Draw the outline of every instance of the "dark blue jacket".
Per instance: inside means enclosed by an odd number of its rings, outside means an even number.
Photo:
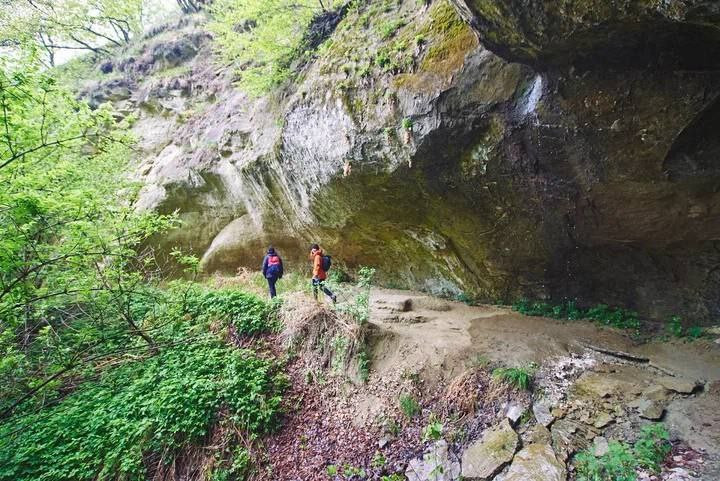
[[[262,273],[265,278],[273,278],[273,277],[277,279],[282,278],[283,274],[283,263],[280,257],[275,251],[271,252],[269,251],[264,258],[262,268]],[[270,256],[277,256],[280,260],[279,267],[279,271],[275,273],[269,272],[268,260]]]

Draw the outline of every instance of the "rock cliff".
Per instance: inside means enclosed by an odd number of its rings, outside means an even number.
[[[378,1],[348,12],[292,84],[264,98],[251,98],[233,86],[234,69],[219,64],[212,56],[212,39],[199,17],[144,39],[123,55],[100,66],[102,79],[85,87],[84,94],[94,102],[112,101],[119,115],[135,115],[142,164],[137,174],[144,183],[137,208],[178,211],[185,225],[157,243],[165,247],[184,246],[200,254],[206,271],[234,271],[238,265],[257,266],[266,243],[275,243],[293,268],[301,268],[308,242],[317,241],[350,269],[362,264],[377,266],[383,282],[453,295],[463,293],[487,300],[512,300],[518,297],[576,297],[583,303],[618,304],[657,318],[680,313],[696,321],[714,319],[720,314],[720,107],[720,8],[711,1],[495,0]]]

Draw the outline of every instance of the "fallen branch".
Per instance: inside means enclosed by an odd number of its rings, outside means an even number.
[[[645,364],[650,363],[650,359],[645,357],[635,355],[621,351],[616,351],[592,345],[586,343],[582,343],[583,346],[591,350],[604,354],[626,360],[634,362],[641,363]]]

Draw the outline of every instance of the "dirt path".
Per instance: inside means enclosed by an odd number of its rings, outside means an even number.
[[[504,407],[514,403],[529,409],[537,403],[548,403],[559,413],[548,431],[554,451],[566,462],[572,453],[585,448],[597,436],[630,441],[648,420],[642,417],[643,404],[649,398],[662,404],[661,417],[675,440],[673,453],[659,481],[719,480],[720,472],[720,346],[708,340],[636,343],[624,332],[583,321],[564,321],[520,315],[503,306],[470,306],[409,291],[374,289],[371,294],[369,346],[370,369],[368,381],[359,385],[336,377],[321,381],[299,360],[293,365],[293,408],[284,429],[267,441],[274,480],[361,479],[356,476],[329,476],[325,473],[333,466],[363,467],[369,480],[378,480],[391,473],[404,472],[411,461],[422,455],[427,443],[422,443],[422,431],[436,414],[442,416],[453,456],[458,456],[468,444],[505,415]],[[495,399],[488,384],[470,386],[479,398],[494,400],[475,411],[468,424],[458,418],[448,419],[447,403],[452,397],[450,387],[470,369],[490,378],[489,369],[498,366],[521,366],[532,362],[539,364],[534,394],[516,392]],[[399,400],[409,394],[420,403],[420,413],[410,418],[402,413]],[[636,363],[587,348],[588,344],[606,351],[620,351],[647,360]],[[536,423],[533,417],[515,426],[520,436],[529,436]],[[673,477],[673,469],[686,469],[700,474],[694,477]],[[383,467],[373,467],[373,461],[380,453],[387,459]],[[606,418],[601,429],[595,427],[599,415]],[[703,460],[700,464],[682,464],[690,458]],[[466,433],[457,438],[451,433]]]
[[[495,306],[468,306],[462,303],[443,300],[410,291],[375,289],[371,297],[371,322],[376,326],[373,349],[375,355],[373,368],[382,373],[408,368],[421,372],[427,380],[432,381],[437,377],[452,377],[465,368],[466,364],[481,356],[491,361],[513,366],[533,362],[540,364],[551,358],[583,352],[588,344],[649,358],[655,364],[679,375],[712,381],[720,380],[720,346],[707,341],[689,342],[678,341],[664,342],[656,341],[638,345],[622,331],[583,321],[565,321],[521,315],[508,308]]]
[[[593,367],[578,375],[577,384],[587,389],[576,396],[582,403],[598,396],[623,406],[632,406],[645,393],[670,380],[702,383],[700,392],[678,395],[666,390],[666,409],[662,418],[674,437],[682,440],[706,456],[702,479],[720,479],[720,346],[710,340],[688,342],[680,340],[664,341],[660,340],[639,344],[622,331],[583,321],[565,321],[521,315],[505,307],[491,306],[472,306],[434,298],[416,292],[378,289],[371,295],[373,333],[372,340],[372,368],[380,378],[392,378],[407,372],[418,373],[428,386],[446,383],[474,363],[487,360],[497,365],[518,366],[533,362],[545,366],[575,357],[591,358]],[[649,359],[648,363],[628,362],[587,349],[588,345]],[[614,431],[638,429],[637,423],[622,424],[618,421]]]

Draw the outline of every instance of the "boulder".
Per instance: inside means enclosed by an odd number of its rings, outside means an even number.
[[[536,424],[529,430],[525,438],[528,444],[551,444],[551,435],[550,431],[546,427],[541,424]]]
[[[594,455],[597,457],[601,457],[605,455],[609,450],[609,444],[606,438],[601,436],[599,436],[594,438],[593,442],[594,448]]]
[[[544,425],[542,426],[548,427],[553,422],[555,418],[551,412],[550,408],[547,404],[541,403],[534,403],[533,406],[533,413],[538,423]]]
[[[663,417],[665,410],[665,405],[662,401],[643,399],[638,407],[639,414],[642,418],[655,421],[659,420]]]
[[[485,432],[481,439],[472,443],[462,454],[462,475],[464,479],[482,481],[490,479],[501,470],[503,466],[512,460],[518,445],[518,436],[506,418],[500,424]]]
[[[511,402],[506,407],[505,417],[514,425],[523,415],[527,409],[523,404],[516,402]]]
[[[593,424],[597,428],[603,428],[612,422],[615,419],[609,414],[604,412],[600,412],[596,417]]]
[[[516,454],[508,471],[504,476],[504,481],[565,481],[567,476],[566,465],[557,458],[551,446],[546,444],[534,444],[525,448]]]
[[[449,454],[447,442],[443,440],[435,442],[424,454],[422,458],[413,459],[409,464],[405,473],[408,481],[456,481],[460,479],[460,464],[456,461],[452,460]]]
[[[702,383],[696,380],[692,380],[684,378],[667,377],[660,380],[660,384],[667,389],[674,392],[682,394],[692,394],[694,391],[702,386]]]

